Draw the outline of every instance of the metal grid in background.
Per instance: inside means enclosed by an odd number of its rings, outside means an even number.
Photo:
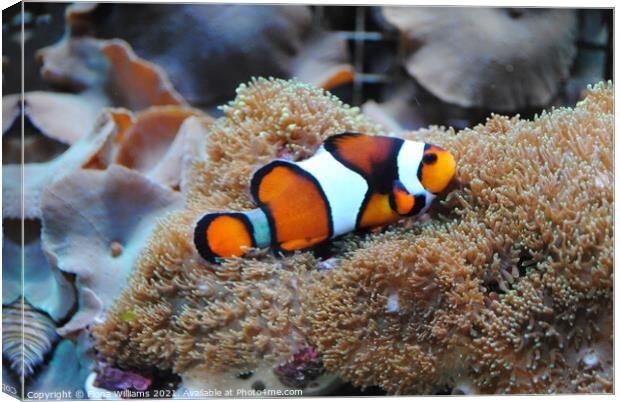
[[[325,6],[318,5],[312,6],[313,12],[314,26],[336,32],[348,42],[353,67],[356,74],[351,89],[351,103],[356,106],[361,106],[367,99],[373,99],[382,102],[383,87],[395,81],[398,76],[403,74],[403,69],[399,64],[399,35],[396,29],[387,28],[385,23],[378,23],[377,16],[379,12],[378,7],[368,6]],[[577,41],[578,56],[590,52],[598,53],[604,60],[604,79],[613,80],[613,10],[587,10],[579,9],[578,14],[578,27],[579,33]],[[596,13],[600,11],[600,23],[606,27],[606,34],[604,39],[588,37],[584,32],[591,20],[585,13]],[[381,57],[386,56],[392,58],[385,64],[379,67],[368,60],[377,56],[372,53],[380,50]]]
[[[387,31],[376,24],[372,14],[374,7],[364,6],[318,6],[313,6],[314,27],[325,29],[336,32],[340,37],[348,42],[352,63],[355,73],[352,87],[351,104],[358,106],[368,99],[369,87],[380,87],[392,81],[394,69],[396,68],[398,47],[398,34],[395,30]],[[386,68],[373,68],[368,59],[373,57],[372,50],[382,50],[381,54],[391,56],[390,65]]]

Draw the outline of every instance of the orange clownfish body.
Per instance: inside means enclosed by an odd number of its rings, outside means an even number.
[[[403,217],[421,214],[429,208],[437,193],[445,189],[455,174],[456,164],[451,154],[440,147],[393,137],[369,136],[357,133],[344,133],[329,137],[313,156],[300,162],[275,160],[257,170],[251,181],[251,194],[258,208],[250,211],[240,212],[207,213],[199,219],[194,230],[194,242],[200,256],[215,263],[218,259],[244,255],[250,247],[271,247],[288,251],[308,248],[324,241],[358,229],[386,225]]]

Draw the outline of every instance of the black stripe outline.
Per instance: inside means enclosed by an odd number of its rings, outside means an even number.
[[[417,194],[419,195],[415,195],[415,202],[411,212],[405,216],[414,216],[419,214],[421,210],[425,207],[426,203],[426,196],[423,194]]]
[[[414,196],[414,205],[411,211],[404,215],[400,214],[398,215],[408,217],[417,215],[424,207],[426,203],[426,198],[425,194],[418,194]],[[393,191],[389,196],[389,202],[392,209],[398,213],[395,197]],[[398,180],[398,187],[406,191],[402,183]]]
[[[394,190],[393,188],[388,197],[390,206],[394,211],[398,212],[398,208],[396,202]],[[406,189],[403,184],[399,179],[396,183],[398,189],[409,194],[409,193]]]
[[[423,152],[423,157],[421,161],[420,162],[417,173],[417,176],[420,183],[424,187],[422,183],[422,173],[424,161],[424,152],[425,152],[430,149],[436,149],[441,151],[445,150],[443,148],[426,143]],[[432,192],[425,188],[428,192],[433,194],[436,195],[440,193],[438,192]],[[435,162],[434,160],[431,164]]]
[[[423,150],[423,155],[420,161],[417,173],[417,177],[420,183],[421,185],[422,183],[422,177],[424,153],[425,152],[432,146],[430,144],[426,143]]]

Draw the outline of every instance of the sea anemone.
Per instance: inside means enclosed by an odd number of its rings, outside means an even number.
[[[206,126],[191,124],[206,135],[186,174],[186,209],[169,214],[158,226],[139,258],[128,288],[107,313],[106,322],[93,328],[96,346],[105,359],[123,368],[150,366],[179,372],[186,383],[225,383],[237,373],[280,371],[302,350],[316,350],[327,373],[336,374],[360,387],[379,385],[391,394],[426,393],[460,385],[476,392],[573,392],[596,389],[610,392],[610,366],[601,353],[612,344],[610,327],[604,324],[604,307],[612,299],[612,192],[613,86],[602,83],[589,90],[587,98],[573,109],[557,109],[530,121],[493,115],[485,125],[461,131],[433,128],[403,135],[443,146],[456,156],[458,168],[455,182],[425,220],[400,222],[379,233],[352,235],[333,243],[327,261],[308,251],[277,257],[261,250],[244,259],[234,258],[217,267],[202,261],[192,246],[193,221],[204,212],[253,208],[246,189],[253,170],[278,156],[298,160],[311,156],[325,137],[344,131],[381,132],[357,112],[321,90],[293,81],[259,79],[240,87],[235,101],[223,108],[225,116]],[[523,381],[532,371],[535,381]],[[577,329],[579,319],[588,324]]]
[[[310,304],[304,306],[314,327],[309,339],[321,353],[327,368],[362,386],[379,384],[391,393],[429,393],[465,380],[483,393],[556,393],[584,391],[576,384],[596,382],[597,392],[611,392],[611,369],[592,367],[596,381],[586,380],[574,355],[585,356],[592,347],[598,350],[611,348],[612,335],[603,310],[612,298],[612,241],[613,179],[612,160],[613,120],[613,88],[605,83],[589,89],[587,98],[574,109],[564,108],[545,113],[533,121],[493,116],[486,124],[457,134],[436,128],[408,134],[442,146],[454,153],[458,164],[456,186],[431,213],[432,221],[409,230],[393,229],[382,235],[374,236],[328,272],[323,281],[307,283]],[[385,306],[396,291],[398,295],[398,315],[386,314]]]

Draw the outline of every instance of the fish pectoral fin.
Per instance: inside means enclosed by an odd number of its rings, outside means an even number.
[[[392,192],[390,195],[390,204],[393,209],[400,215],[405,215],[409,214],[412,210],[414,206],[416,201],[415,196],[409,193],[406,189],[404,185],[399,180],[395,180],[393,184]]]
[[[297,239],[284,242],[280,244],[280,248],[284,250],[290,251],[303,249],[311,247],[327,239],[325,235],[320,237],[307,238],[301,239]]]

